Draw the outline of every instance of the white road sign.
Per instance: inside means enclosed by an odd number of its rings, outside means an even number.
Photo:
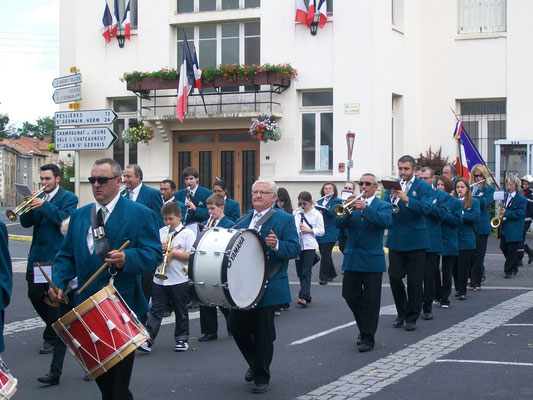
[[[77,74],[70,75],[57,78],[55,78],[52,82],[52,84],[54,88],[65,86],[67,85],[78,84],[82,82],[81,73],[77,73]]]
[[[57,151],[70,150],[74,151],[81,150],[104,150],[110,147],[117,139],[117,135],[108,128],[106,127],[94,127],[90,128],[58,129],[55,130],[55,147]]]
[[[55,126],[59,127],[64,126],[104,125],[113,123],[117,116],[111,109],[105,109],[101,110],[89,110],[67,111],[55,112]]]
[[[56,104],[78,101],[81,100],[81,86],[74,86],[70,87],[58,89],[54,90],[53,99]]]

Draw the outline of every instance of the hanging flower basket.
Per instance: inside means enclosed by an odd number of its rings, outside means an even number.
[[[252,137],[265,143],[269,141],[276,141],[280,140],[282,135],[282,131],[279,125],[271,114],[266,115],[262,114],[256,119],[253,122],[249,129],[249,132]]]
[[[136,123],[130,123],[130,127],[126,129],[122,132],[122,138],[125,143],[132,144],[136,144],[142,142],[147,145],[155,137],[154,131],[152,128],[145,126],[141,121]]]

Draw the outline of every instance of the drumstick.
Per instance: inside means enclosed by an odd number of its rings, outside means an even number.
[[[43,269],[40,264],[41,263],[36,263],[36,264],[47,281],[50,286],[54,291],[57,295],[58,292],[58,290],[57,288],[52,282],[49,277]]]
[[[110,263],[109,262],[105,262],[89,279],[77,292],[77,294],[80,294],[103,270],[108,267]],[[124,250],[131,242],[128,239],[118,250],[119,252]]]

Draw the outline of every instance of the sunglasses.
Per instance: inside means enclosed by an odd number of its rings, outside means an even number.
[[[96,177],[98,178],[93,177],[89,177],[88,179],[89,183],[93,185],[97,182],[101,185],[105,184],[110,180],[117,178],[119,176],[115,176],[111,177]]]
[[[372,182],[362,181],[358,183],[360,187],[361,186],[371,186],[373,183]]]
[[[298,206],[300,207],[304,206],[308,204],[307,202],[298,202]]]
[[[483,177],[483,175],[479,174],[475,174],[472,176],[477,177]]]

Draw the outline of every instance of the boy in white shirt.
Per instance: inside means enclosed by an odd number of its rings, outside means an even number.
[[[301,286],[298,297],[298,304],[305,308],[311,301],[311,296],[310,292],[311,284],[312,268],[315,263],[316,249],[318,249],[318,243],[315,237],[324,235],[325,231],[323,217],[321,213],[313,207],[311,193],[304,191],[298,195],[298,204],[299,208],[293,212],[296,226],[299,235],[301,252],[299,258],[295,261],[297,274]]]
[[[189,322],[187,303],[188,299],[188,278],[184,270],[187,266],[192,246],[195,240],[195,235],[191,230],[184,227],[181,222],[181,210],[178,204],[173,202],[164,205],[161,212],[166,226],[159,230],[164,255],[167,249],[166,241],[169,230],[173,236],[172,248],[167,255],[167,263],[165,273],[167,280],[158,279],[154,275],[152,289],[152,302],[146,326],[151,338],[138,349],[149,353],[160,328],[162,317],[170,300],[174,312],[176,321],[174,335],[176,343],[174,351],[184,351],[188,350]],[[155,273],[161,273],[160,266]]]

